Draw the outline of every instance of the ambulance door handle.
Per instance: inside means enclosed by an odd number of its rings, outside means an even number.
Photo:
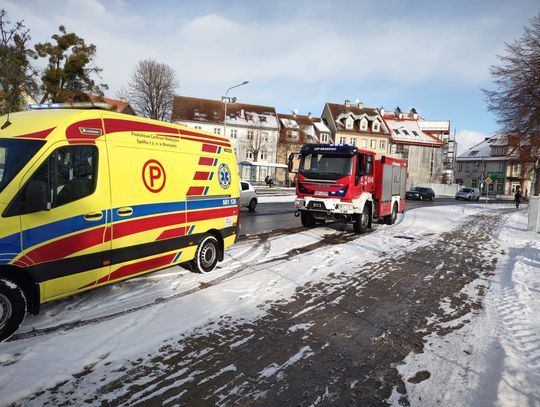
[[[133,209],[130,207],[122,207],[117,210],[117,215],[120,216],[129,216],[133,214]]]
[[[103,214],[100,210],[99,212],[91,212],[84,215],[84,219],[90,221],[97,221],[102,219],[103,218]]]

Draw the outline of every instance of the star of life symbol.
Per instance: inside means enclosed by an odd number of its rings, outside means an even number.
[[[219,167],[218,171],[219,177],[218,177],[220,185],[223,189],[228,189],[231,184],[231,173],[229,167],[225,164],[221,164]]]

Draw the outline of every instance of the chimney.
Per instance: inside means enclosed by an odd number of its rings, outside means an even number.
[[[417,113],[413,113],[413,119],[416,120],[418,119],[418,114]]]
[[[416,120],[418,119],[417,109],[416,111],[415,107],[412,107],[410,110],[411,115],[415,121]]]
[[[347,107],[350,107],[350,101],[349,100],[345,100],[344,104],[346,108]]]
[[[363,102],[359,101],[357,104],[357,107],[361,109],[363,109],[364,105],[363,106]]]
[[[382,106],[380,109],[380,115],[383,116],[384,116],[385,112],[384,108]]]
[[[240,116],[243,120],[244,116],[244,109],[241,109],[240,112]]]
[[[312,119],[312,113],[310,112],[308,112],[308,118],[311,119]]]

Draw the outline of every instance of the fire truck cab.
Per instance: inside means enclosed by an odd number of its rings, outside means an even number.
[[[355,233],[363,233],[371,226],[374,219],[392,225],[396,220],[398,212],[404,212],[407,170],[405,161],[383,156],[377,160],[374,152],[359,149],[355,146],[348,145],[308,144],[300,150],[299,156],[300,160],[296,185],[297,196],[295,203],[297,216],[301,216],[302,224],[306,227],[313,227],[324,222],[328,219],[335,219],[352,223]],[[292,171],[292,154],[289,158],[289,167]]]

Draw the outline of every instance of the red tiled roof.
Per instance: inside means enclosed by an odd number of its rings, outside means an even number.
[[[136,115],[135,111],[132,108],[127,101],[123,100],[119,100],[98,96],[93,95],[89,95],[90,100],[93,102],[103,102],[113,107],[112,111],[113,110],[119,113],[129,114],[132,115]]]
[[[224,121],[224,108],[225,104],[222,101],[184,96],[175,96],[173,105],[172,120],[175,121],[183,120],[220,123]],[[269,115],[276,116],[276,112],[274,107],[241,103],[227,103],[227,115],[231,116],[243,110],[246,112],[255,113],[259,115]]]

